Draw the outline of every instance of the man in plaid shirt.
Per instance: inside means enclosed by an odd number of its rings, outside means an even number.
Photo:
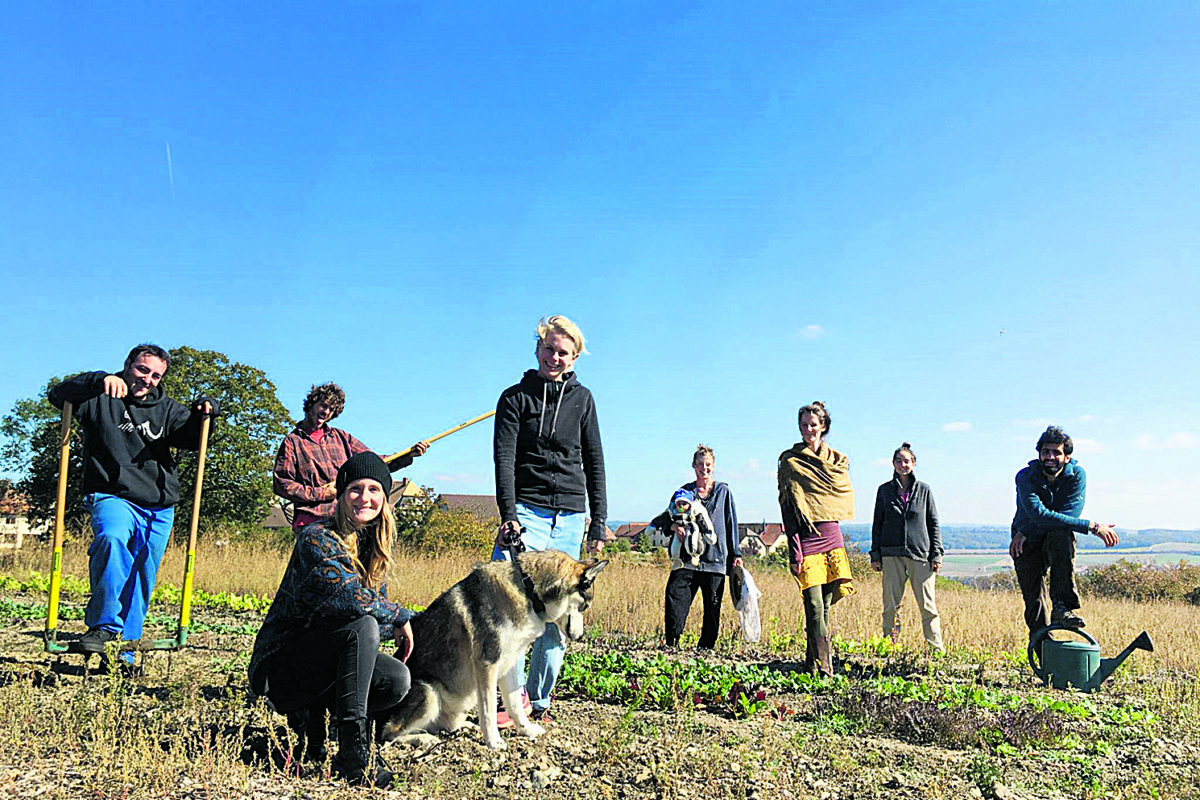
[[[336,505],[335,479],[339,468],[354,454],[371,450],[367,446],[347,432],[327,425],[344,410],[345,392],[333,382],[312,387],[304,402],[305,417],[283,441],[278,451],[273,474],[274,494],[294,503],[293,530],[333,515]],[[427,451],[430,443],[423,441],[414,444],[411,453],[390,462],[389,467],[393,472],[408,466]]]

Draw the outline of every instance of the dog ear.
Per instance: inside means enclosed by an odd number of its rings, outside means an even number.
[[[592,583],[595,579],[596,575],[608,565],[609,560],[602,560],[590,559],[585,563],[586,567],[584,571],[582,580],[586,583]]]

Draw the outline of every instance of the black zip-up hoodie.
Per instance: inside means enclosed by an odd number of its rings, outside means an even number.
[[[871,561],[878,562],[883,556],[906,557],[931,563],[942,561],[943,549],[936,507],[929,485],[916,480],[914,473],[907,507],[901,500],[899,480],[895,475],[892,480],[878,487],[872,529],[872,546],[869,553]]]
[[[567,374],[561,382],[546,380],[535,370],[528,370],[519,383],[505,390],[499,398],[495,420],[494,455],[497,502],[502,521],[515,521],[517,502],[561,511],[584,512],[590,503],[591,519],[587,535],[590,540],[604,540],[607,509],[604,464],[600,434],[593,398],[589,390],[577,381],[573,372]]]
[[[174,506],[179,500],[179,483],[171,447],[198,450],[202,416],[168,397],[158,385],[139,401],[132,397],[114,398],[103,393],[104,380],[110,373],[99,371],[85,373],[66,379],[49,391],[48,398],[59,409],[67,400],[73,404],[73,414],[83,427],[85,447],[83,493],[101,492],[114,495],[144,508],[160,509]],[[195,406],[207,401],[217,403],[202,397]]]

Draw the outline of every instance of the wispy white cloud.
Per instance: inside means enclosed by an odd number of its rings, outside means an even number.
[[[1193,449],[1200,446],[1200,437],[1187,432],[1176,432],[1163,437],[1148,434],[1138,437],[1134,441],[1134,448],[1141,450],[1170,450]]]
[[[953,421],[942,424],[942,430],[948,432],[969,432],[972,428],[970,421]]]
[[[1078,421],[1082,423],[1091,423],[1097,421],[1098,417],[1094,415],[1090,414],[1083,414],[1079,416]]]
[[[799,339],[814,340],[822,337],[826,335],[826,331],[820,324],[812,323],[801,328],[794,332],[793,337]]]
[[[882,457],[880,458],[876,458],[869,463],[873,466],[887,467],[892,465],[891,459]]]
[[[1098,440],[1087,438],[1079,438],[1081,439],[1072,438],[1075,453],[1091,454],[1103,452],[1105,448]]]

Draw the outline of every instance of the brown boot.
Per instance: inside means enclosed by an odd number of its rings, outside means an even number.
[[[832,677],[834,673],[833,670],[831,636],[816,637],[816,669],[821,675]]]
[[[805,658],[803,664],[803,673],[809,675],[814,675],[818,674],[819,653],[818,643],[819,637],[815,636],[810,629],[806,629],[806,641]]]

